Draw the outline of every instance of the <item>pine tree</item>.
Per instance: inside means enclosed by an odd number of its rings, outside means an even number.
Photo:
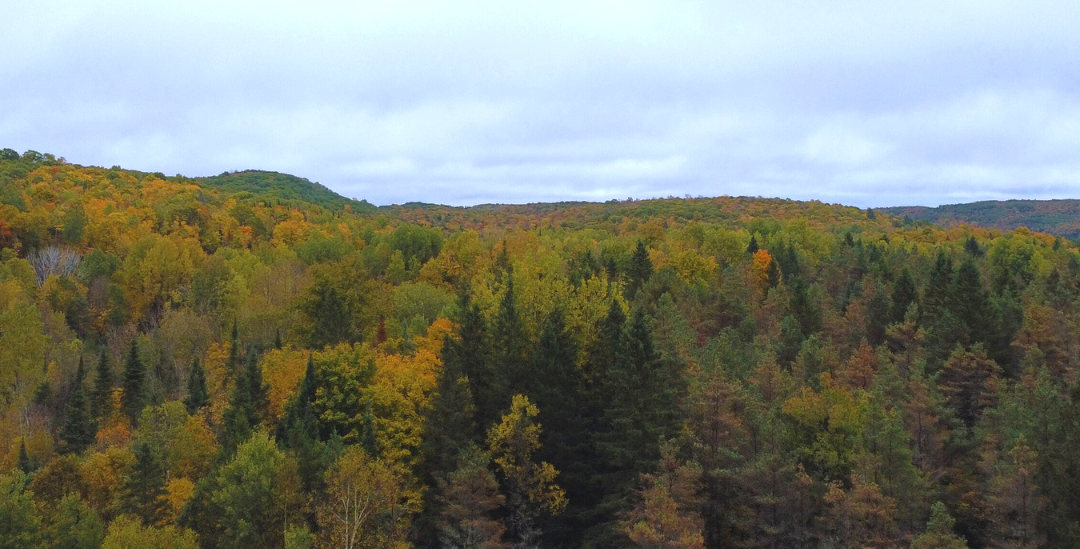
[[[298,392],[287,404],[282,417],[277,425],[276,437],[279,442],[290,448],[295,448],[302,440],[319,440],[319,427],[313,409],[318,387],[318,382],[314,365],[313,353],[310,353],[304,376],[301,381]]]
[[[607,470],[602,474],[604,495],[601,507],[605,510],[604,527],[610,537],[617,532],[617,517],[628,509],[641,473],[647,472],[660,458],[661,440],[674,438],[679,432],[679,419],[676,414],[677,408],[678,381],[671,365],[662,361],[655,349],[652,336],[644,312],[637,308],[626,330],[624,351],[607,375],[605,392],[609,399],[604,415],[604,428],[598,435],[597,447]]]
[[[633,299],[641,288],[646,284],[653,274],[653,265],[646,248],[643,242],[639,240],[631,259],[628,272],[628,281],[626,289],[626,294],[629,299]]]
[[[544,428],[540,436],[541,447],[537,452],[538,459],[548,462],[561,472],[560,483],[567,489],[568,511],[543,522],[543,528],[550,543],[555,546],[579,546],[583,530],[582,513],[597,502],[590,482],[595,473],[598,458],[588,435],[590,415],[585,404],[585,380],[577,363],[579,346],[567,329],[562,308],[556,308],[545,320],[530,366],[532,377],[531,383],[526,389],[527,396],[537,405]]]
[[[28,454],[25,443],[25,438],[20,438],[20,444],[17,465],[18,469],[24,473],[28,474],[34,471],[36,468],[35,464]]]
[[[96,426],[91,415],[90,404],[86,394],[85,383],[85,372],[83,359],[81,355],[79,362],[72,390],[66,405],[65,421],[60,431],[60,437],[63,442],[63,451],[70,453],[79,453],[86,449],[94,440],[96,432]]]
[[[193,360],[187,386],[187,397],[183,400],[189,415],[194,415],[200,409],[210,404],[210,396],[208,391],[205,370],[196,356]]]
[[[123,392],[121,398],[121,405],[124,412],[134,425],[147,401],[146,388],[146,369],[138,355],[136,342],[133,338],[127,360],[124,365],[123,378]]]
[[[917,291],[909,269],[905,267],[894,285],[891,296],[890,317],[890,324],[903,323],[908,309],[917,299]]]
[[[111,412],[110,407],[113,389],[113,380],[111,368],[109,364],[107,352],[103,349],[96,370],[96,376],[93,391],[91,395],[91,408],[93,417],[103,419],[108,417]]]
[[[249,420],[253,427],[257,426],[263,422],[269,413],[269,385],[264,382],[262,369],[258,361],[258,353],[250,349],[247,356],[245,376],[247,380],[246,387],[250,394],[249,398],[252,405]]]
[[[153,452],[148,444],[139,442],[134,447],[135,462],[131,467],[131,471],[124,483],[120,501],[121,510],[139,517],[146,526],[160,525],[166,517],[167,504],[165,484],[166,478],[165,470],[160,460]]]
[[[955,520],[948,512],[944,504],[940,501],[932,505],[931,516],[924,533],[915,538],[911,544],[911,549],[968,549],[966,541],[954,533]]]
[[[434,547],[438,542],[435,536],[457,538],[479,528],[484,531],[488,531],[485,515],[490,509],[485,495],[483,500],[472,505],[459,501],[467,494],[457,492],[466,488],[461,484],[469,481],[474,487],[489,490],[483,486],[486,478],[480,471],[456,472],[469,465],[462,462],[466,447],[478,452],[475,442],[479,434],[475,420],[476,409],[470,388],[470,380],[465,376],[460,343],[447,335],[443,344],[443,367],[436,374],[436,387],[424,418],[423,436],[420,449],[422,457],[421,475],[430,489],[424,492],[424,504],[417,520],[417,547]],[[460,522],[467,521],[481,521],[472,526]],[[447,509],[459,505],[464,507],[456,510]],[[483,471],[495,482],[484,467]],[[477,505],[488,506],[476,510]],[[496,537],[502,533],[499,526]],[[485,463],[491,460],[485,456]]]
[[[759,246],[755,236],[753,234],[746,249],[746,255],[752,256],[759,250]]]
[[[522,393],[530,383],[530,374],[526,358],[528,354],[526,344],[527,340],[518,306],[511,270],[506,280],[506,288],[498,311],[493,323],[492,338],[498,370],[502,377],[501,386],[503,391],[492,396],[498,404],[498,410],[486,410],[483,412],[502,412],[513,393]],[[488,418],[493,422],[498,419],[498,415]]]

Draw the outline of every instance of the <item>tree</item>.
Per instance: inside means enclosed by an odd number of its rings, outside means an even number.
[[[147,398],[146,391],[146,370],[139,356],[135,338],[131,343],[127,359],[124,366],[123,376],[123,390],[121,398],[121,406],[124,413],[134,424],[146,403]]]
[[[704,549],[703,521],[697,510],[700,504],[702,468],[694,463],[680,464],[676,458],[674,444],[665,444],[660,462],[660,470],[656,475],[642,474],[641,499],[622,525],[625,533],[635,546],[649,549]]]
[[[20,549],[33,546],[36,536],[40,520],[37,514],[32,498],[32,494],[26,491],[28,479],[25,473],[18,471],[0,476],[0,549]]]
[[[541,514],[558,515],[566,506],[565,491],[554,482],[558,472],[551,464],[544,462],[536,463],[532,456],[540,446],[541,426],[533,420],[539,412],[526,396],[514,395],[509,413],[503,416],[501,423],[492,427],[488,432],[488,447],[505,483],[509,515],[507,519],[508,530],[513,538],[513,546],[517,548],[533,548],[539,545],[541,534],[536,525]]]
[[[99,515],[83,501],[77,493],[69,493],[59,503],[47,519],[41,531],[43,549],[97,549],[101,547],[105,534],[105,528]]]
[[[648,282],[653,273],[653,265],[646,248],[643,242],[639,240],[631,259],[627,274],[628,282],[626,288],[626,294],[629,299],[633,299],[641,288]]]
[[[498,481],[489,469],[490,456],[474,445],[468,445],[459,453],[457,468],[437,483],[439,495],[437,499],[440,510],[437,522],[438,538],[442,547],[466,549],[500,549],[506,546],[501,540],[505,529],[500,522],[492,518],[492,514],[504,504],[505,498],[499,491]]]
[[[303,522],[302,501],[295,463],[279,450],[267,434],[260,429],[236,449],[235,456],[198,484],[194,495],[179,519],[180,524],[195,529],[205,544],[220,549],[238,549],[252,547],[280,548],[284,546],[286,532],[291,525],[299,525]]]
[[[223,437],[223,448],[228,451],[245,441],[255,429],[261,425],[266,415],[269,404],[268,387],[263,380],[262,371],[254,351],[248,351],[245,370],[239,372],[230,398],[229,407],[223,415],[225,430]]]
[[[163,523],[166,515],[165,483],[166,473],[160,458],[153,452],[148,444],[139,441],[134,448],[135,461],[124,483],[120,503],[121,510],[140,519],[145,526],[158,526]]]
[[[327,544],[345,549],[353,549],[359,547],[393,547],[403,539],[407,529],[409,508],[402,482],[387,465],[370,457],[364,449],[351,445],[326,473],[327,501],[318,508],[318,520]]]
[[[142,524],[135,518],[128,516],[121,516],[110,524],[102,545],[102,549],[195,549],[199,547],[195,534],[190,530],[169,525],[159,528]]]
[[[96,374],[93,391],[91,397],[91,402],[93,417],[100,419],[108,417],[111,412],[110,407],[113,390],[113,380],[111,368],[109,364],[107,351],[103,350],[100,357],[96,370]]]
[[[60,437],[63,442],[64,451],[72,453],[80,453],[93,443],[97,429],[90,410],[90,403],[87,398],[85,386],[85,371],[82,356],[80,356],[73,387],[65,407],[65,419],[60,431]]]
[[[903,323],[908,309],[913,304],[917,302],[917,290],[909,269],[905,267],[894,284],[891,296],[890,313],[890,324]]]
[[[997,388],[996,384],[1001,374],[1000,368],[993,360],[989,359],[981,345],[976,345],[969,351],[957,347],[941,371],[938,381],[942,394],[946,397],[946,402],[969,432],[973,429],[978,420],[982,417],[983,411],[995,403]]]
[[[930,517],[925,532],[914,539],[911,544],[911,549],[967,549],[968,545],[964,539],[956,535],[953,531],[955,521],[948,512],[944,504],[940,501],[933,504]]]
[[[189,414],[193,415],[202,408],[210,405],[210,395],[207,386],[205,370],[196,356],[192,361],[192,364],[187,385],[187,395],[183,401]]]

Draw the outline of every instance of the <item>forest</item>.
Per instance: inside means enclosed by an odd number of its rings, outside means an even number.
[[[1080,548],[1080,248],[1063,237],[1039,232],[911,223],[888,213],[809,201],[724,197],[453,207],[422,203],[376,208],[296,177],[253,170],[198,178],[73,165],[50,154],[0,150],[0,548],[623,548]]]

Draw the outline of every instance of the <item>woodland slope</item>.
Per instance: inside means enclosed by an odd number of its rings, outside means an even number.
[[[817,202],[721,197],[454,208],[421,203],[379,208],[342,198],[301,178],[256,171],[195,178],[71,165],[51,155],[0,150],[0,547],[412,547],[423,548],[1080,547],[1080,347],[1080,250],[1061,237],[1030,231],[908,224],[883,213]]]

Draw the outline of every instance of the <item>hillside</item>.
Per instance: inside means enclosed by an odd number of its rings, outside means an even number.
[[[915,221],[926,221],[934,224],[948,226],[959,224],[968,224],[1005,231],[1026,227],[1033,231],[1049,233],[1071,239],[1080,238],[1080,200],[1070,199],[1066,200],[1027,200],[985,201],[963,204],[945,205],[933,208],[919,206],[882,208],[878,210],[903,218],[907,217]]]
[[[902,223],[900,218],[822,202],[734,197],[452,207],[421,203],[375,208],[343,202],[301,179],[258,171],[224,175],[214,182],[113,168],[74,166],[54,156],[0,151],[0,502],[2,547],[202,547],[588,548],[921,547],[1079,547],[1080,342],[1080,250],[1061,237],[1021,230]]]

